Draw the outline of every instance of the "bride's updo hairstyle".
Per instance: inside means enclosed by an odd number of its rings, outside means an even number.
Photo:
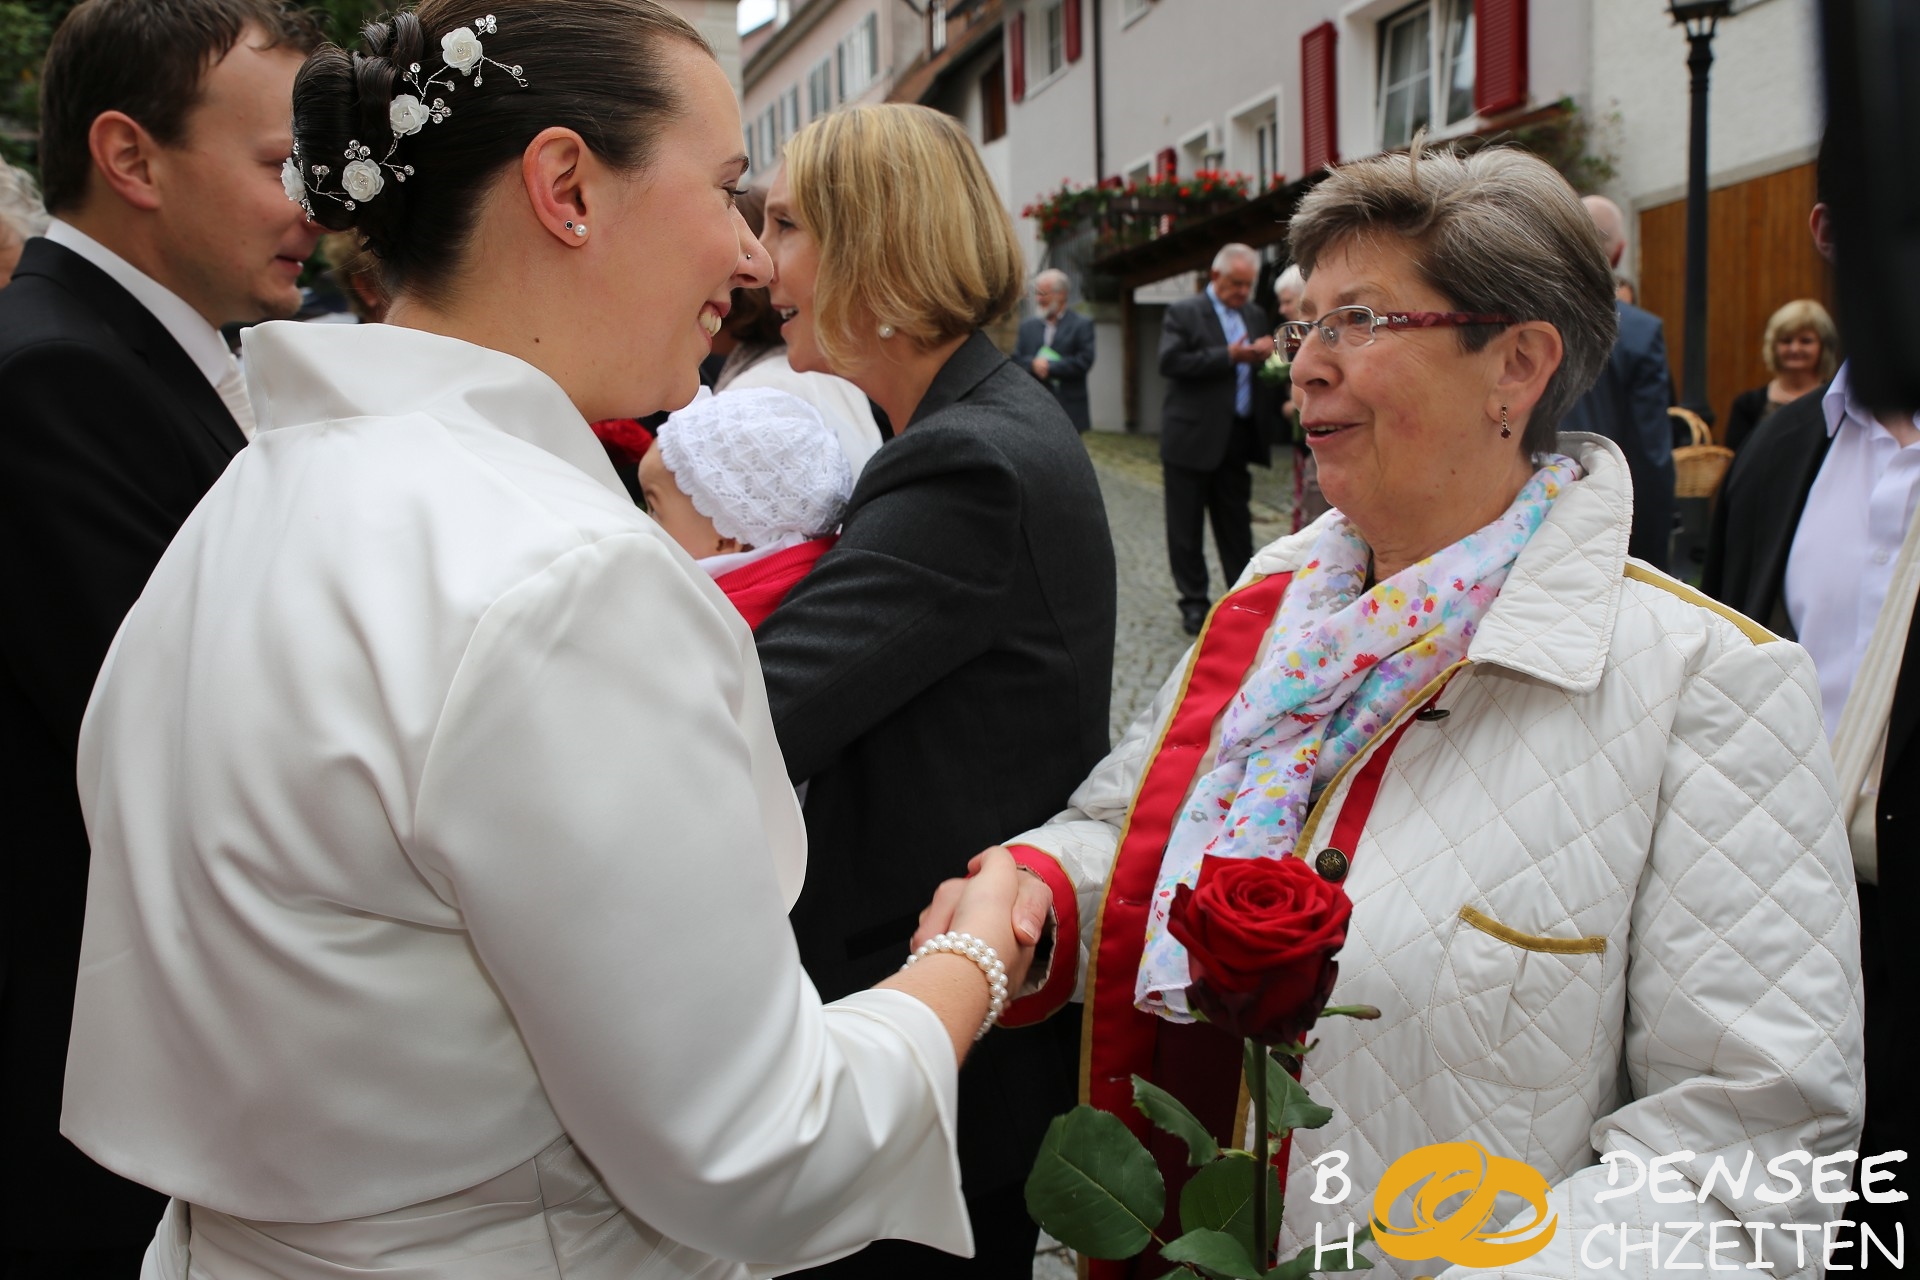
[[[477,217],[492,184],[540,132],[553,126],[573,129],[602,161],[620,171],[640,170],[650,162],[658,133],[683,109],[680,95],[669,81],[665,56],[675,41],[712,53],[704,38],[684,20],[653,0],[429,0],[364,27],[358,52],[325,44],[307,60],[293,89],[294,139],[312,217],[331,231],[357,231],[380,260],[391,291],[441,298],[461,266]],[[446,69],[442,40],[461,30],[476,36],[484,57],[475,76]],[[376,194],[356,201],[342,183],[356,143],[381,181]],[[448,110],[435,121],[417,117],[397,139],[392,103],[398,94],[431,106],[438,97]],[[462,61],[473,42],[456,35],[453,56]],[[441,83],[416,88],[438,74]]]

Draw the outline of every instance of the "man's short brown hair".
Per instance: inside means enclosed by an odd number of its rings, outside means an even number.
[[[92,163],[88,137],[94,121],[104,112],[118,110],[135,120],[165,147],[181,143],[188,116],[200,100],[206,73],[230,51],[249,27],[259,30],[268,48],[286,46],[308,54],[321,42],[321,33],[310,17],[276,0],[85,0],[66,17],[52,39],[41,82],[40,170],[47,209],[56,215],[76,208],[84,199]]]

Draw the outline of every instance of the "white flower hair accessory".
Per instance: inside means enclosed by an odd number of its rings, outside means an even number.
[[[392,163],[402,139],[418,133],[428,124],[440,124],[453,113],[444,96],[430,95],[435,86],[451,94],[460,86],[454,75],[470,76],[473,88],[482,85],[485,66],[491,65],[505,72],[523,89],[529,86],[520,66],[504,64],[486,56],[480,36],[497,34],[497,18],[490,14],[443,34],[441,45],[443,67],[422,79],[422,64],[412,61],[401,77],[414,92],[396,94],[388,106],[388,118],[391,140],[384,154],[375,160],[372,147],[350,139],[342,156],[346,163],[338,174],[342,195],[321,188],[333,171],[327,164],[305,164],[297,144],[280,172],[287,198],[301,205],[312,220],[314,195],[335,201],[350,211],[381,194],[388,173],[399,183],[415,175],[414,165]]]

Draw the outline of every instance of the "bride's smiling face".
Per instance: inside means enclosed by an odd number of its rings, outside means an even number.
[[[737,102],[726,76],[712,57],[693,46],[677,46],[666,52],[669,79],[681,96],[680,113],[656,135],[651,163],[616,188],[612,202],[604,202],[588,228],[604,252],[595,266],[595,299],[580,298],[581,306],[599,311],[598,321],[620,337],[610,358],[621,363],[607,372],[622,381],[627,402],[606,416],[636,416],[683,407],[697,391],[699,364],[712,352],[712,339],[729,308],[731,289],[764,287],[769,274],[769,258],[733,205],[746,167]]]

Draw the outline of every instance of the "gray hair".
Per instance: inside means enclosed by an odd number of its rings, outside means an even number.
[[[1551,449],[1561,418],[1598,377],[1618,334],[1613,275],[1591,218],[1565,180],[1545,162],[1518,150],[1490,146],[1465,157],[1446,149],[1376,157],[1339,167],[1303,198],[1288,230],[1293,255],[1309,277],[1322,257],[1359,239],[1392,236],[1407,242],[1422,279],[1460,311],[1507,314],[1552,325],[1562,338],[1563,358],[1521,433],[1521,449],[1533,454]],[[1456,330],[1463,350],[1480,350],[1500,331],[1499,326],[1468,326]]]
[[[1259,254],[1246,244],[1236,242],[1225,245],[1216,254],[1209,269],[1214,273],[1225,272],[1235,261],[1259,263]]]
[[[22,240],[43,233],[50,220],[41,200],[37,185],[30,173],[0,161],[0,224]]]
[[[1275,280],[1274,290],[1276,301],[1290,294],[1297,295],[1305,291],[1305,277],[1298,263],[1288,265]]]
[[[1070,295],[1071,291],[1071,279],[1064,271],[1057,268],[1048,268],[1037,274],[1033,280],[1036,287],[1044,285],[1058,288],[1064,293]]]

